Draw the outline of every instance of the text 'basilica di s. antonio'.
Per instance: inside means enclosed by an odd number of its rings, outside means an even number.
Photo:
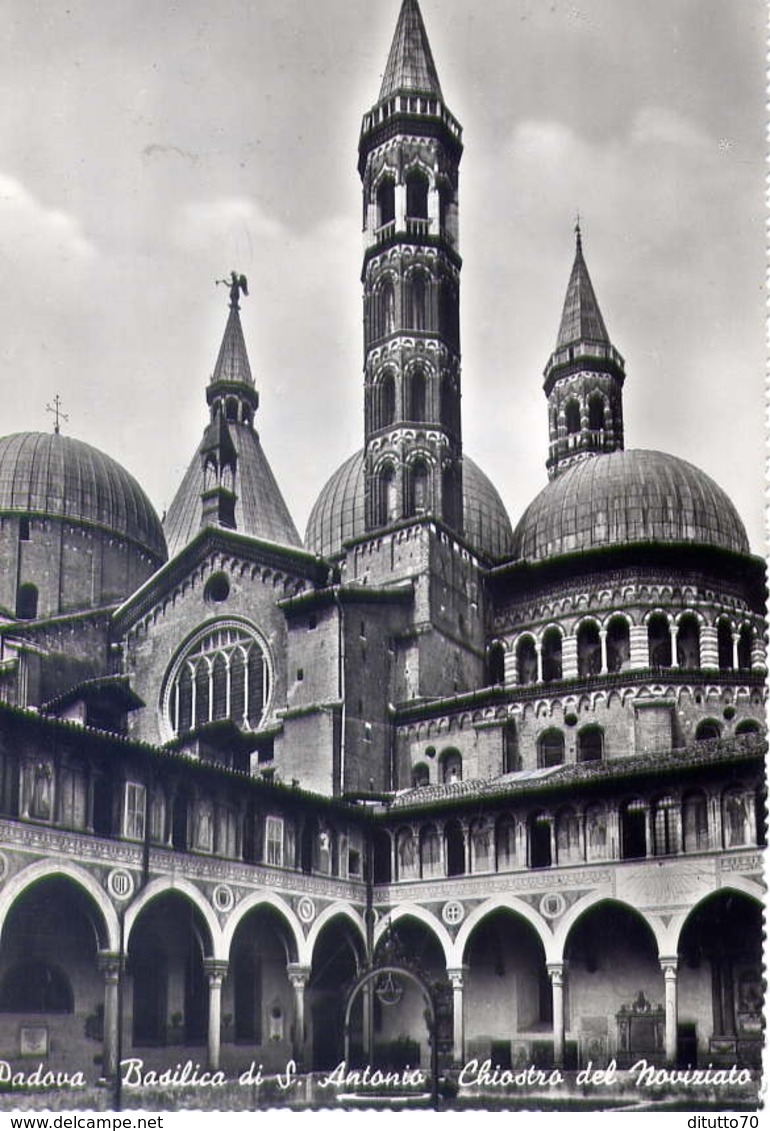
[[[0,451],[0,1060],[111,1079],[123,1057],[157,1068],[192,1058],[207,1069],[328,1070],[343,1060],[394,1070],[478,1062],[571,1070],[592,1064],[757,1067],[762,1044],[762,885],[765,646],[764,569],[729,498],[706,473],[670,454],[624,448],[624,359],[607,330],[585,260],[580,229],[552,354],[544,343],[547,482],[513,528],[495,487],[462,448],[458,191],[463,129],[446,104],[417,0],[403,0],[379,95],[362,120],[358,164],[363,193],[364,441],[321,490],[302,541],[254,431],[259,400],[239,316],[246,280],[234,272],[223,339],[206,392],[208,424],[162,525],[139,484],[108,455],[57,431],[5,436]]]

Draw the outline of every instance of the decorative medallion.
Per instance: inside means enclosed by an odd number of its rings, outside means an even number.
[[[222,913],[227,913],[233,908],[235,901],[235,897],[231,887],[226,884],[218,884],[213,891],[213,902],[216,910]]]
[[[465,909],[463,904],[457,900],[451,900],[444,904],[441,914],[443,920],[447,925],[454,926],[462,922],[465,916]]]
[[[304,896],[299,899],[297,906],[297,912],[300,919],[303,923],[308,924],[312,922],[316,916],[316,909],[314,901],[309,896]]]
[[[548,893],[542,897],[539,904],[539,908],[541,913],[545,918],[554,919],[564,914],[566,907],[566,902],[564,896],[560,893]]]
[[[135,883],[133,876],[129,871],[123,868],[115,868],[110,871],[107,876],[106,885],[109,892],[114,898],[121,901],[129,899],[132,895],[134,891]]]

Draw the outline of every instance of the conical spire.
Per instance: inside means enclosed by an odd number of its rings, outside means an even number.
[[[399,91],[420,92],[443,100],[439,79],[417,0],[403,0],[399,18],[380,89],[379,102]]]
[[[576,249],[574,262],[566,294],[557,341],[556,350],[581,342],[601,342],[609,345],[610,341],[583,255],[581,231],[579,221],[575,227],[576,237]]]
[[[230,310],[222,342],[210,383],[214,385],[220,383],[246,385],[253,389],[254,381],[251,371],[239,313],[240,308],[239,299],[240,292],[248,293],[245,275],[238,276],[232,271],[231,281],[220,280],[230,287]]]

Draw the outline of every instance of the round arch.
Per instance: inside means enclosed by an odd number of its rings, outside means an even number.
[[[379,920],[374,929],[373,947],[375,951],[381,939],[395,924],[399,920],[405,918],[411,918],[420,922],[432,932],[442,951],[447,968],[452,965],[453,945],[451,937],[445,926],[430,912],[416,904],[409,903],[400,905]]]
[[[545,951],[546,963],[558,960],[552,956],[554,938],[545,920],[527,903],[515,896],[504,895],[490,898],[474,910],[463,923],[453,944],[448,965],[454,967],[461,967],[469,938],[474,929],[489,915],[499,910],[508,910],[526,920],[533,928]]]
[[[349,905],[340,901],[337,901],[324,909],[313,923],[299,951],[299,962],[303,965],[311,966],[316,943],[321,933],[327,925],[337,917],[345,918],[355,929],[365,954],[366,944],[366,934],[365,925],[360,915]]]
[[[124,923],[125,940],[124,944],[127,949],[132,932],[142,911],[153,901],[166,894],[177,894],[187,898],[201,914],[208,930],[212,952],[210,957],[226,961],[227,953],[222,946],[222,933],[215,913],[201,891],[187,880],[170,877],[163,877],[149,883],[127,910]]]
[[[286,922],[294,948],[294,953],[298,956],[302,954],[306,945],[301,925],[296,915],[286,901],[279,896],[267,891],[253,893],[242,900],[233,911],[221,931],[223,952],[221,958],[228,960],[235,932],[240,924],[249,912],[260,907],[268,906],[277,912]]]
[[[549,961],[563,962],[567,940],[572,929],[587,911],[601,904],[614,904],[634,914],[649,928],[655,940],[659,955],[670,954],[667,944],[668,940],[664,926],[661,920],[649,917],[630,903],[601,891],[595,891],[584,896],[572,906],[558,924],[553,937],[553,957],[549,957]]]
[[[118,917],[114,907],[103,889],[95,878],[83,868],[66,862],[44,860],[30,865],[10,879],[0,894],[0,939],[3,931],[8,913],[14,903],[30,886],[43,879],[58,879],[64,877],[73,882],[92,898],[102,917],[101,926],[103,930],[102,946],[109,951],[118,952],[120,945],[120,929]]]
[[[714,888],[711,892],[703,895],[692,907],[673,918],[666,931],[667,941],[667,953],[674,955],[678,954],[682,933],[687,923],[703,906],[706,902],[722,894],[726,895],[731,893],[744,895],[758,904],[762,909],[766,896],[765,890],[758,882],[742,876],[732,876],[729,884]]]

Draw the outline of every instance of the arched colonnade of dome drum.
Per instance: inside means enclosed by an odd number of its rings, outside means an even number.
[[[331,1067],[343,1057],[346,990],[367,966],[363,915],[343,899],[328,904],[311,922],[281,894],[254,890],[226,910],[214,906],[194,883],[169,877],[153,880],[121,911],[94,875],[79,866],[41,861],[12,876],[0,899],[0,1026],[17,1025],[21,1017],[44,1015],[52,1038],[70,1040],[74,1049],[99,1046],[104,1076],[114,1072],[119,1055],[140,1056],[147,1065],[171,1049],[200,1048],[210,1067],[239,1068],[255,1057],[280,1064],[291,1057],[312,1068]],[[690,908],[662,914],[599,889],[569,901],[558,891],[545,892],[537,905],[505,892],[470,906],[449,899],[440,911],[409,900],[378,916],[373,931],[374,955],[384,961],[387,940],[399,938],[427,981],[448,984],[453,1001],[453,1058],[457,1063],[471,1055],[496,1055],[504,1062],[578,1063],[591,1041],[608,1054],[629,1055],[642,1049],[673,1062],[683,1033],[696,1033],[700,1055],[750,1014],[761,955],[752,953],[763,894],[756,882],[736,876],[725,886],[704,890]],[[369,998],[352,1020],[356,1056],[411,1056],[426,1064],[428,1037],[420,1038],[419,993],[402,986],[391,1000]],[[704,988],[710,980],[720,987],[719,1016],[706,1010]],[[591,1019],[601,1013],[611,1021],[604,1034],[591,1033]],[[37,942],[34,956],[25,947],[27,924],[34,920]],[[373,1045],[366,1048],[364,1009],[372,1010]],[[405,1031],[411,1035],[409,1050],[400,1046]],[[711,952],[709,938],[725,943]],[[117,1028],[121,1011],[125,1022],[119,1039]]]

